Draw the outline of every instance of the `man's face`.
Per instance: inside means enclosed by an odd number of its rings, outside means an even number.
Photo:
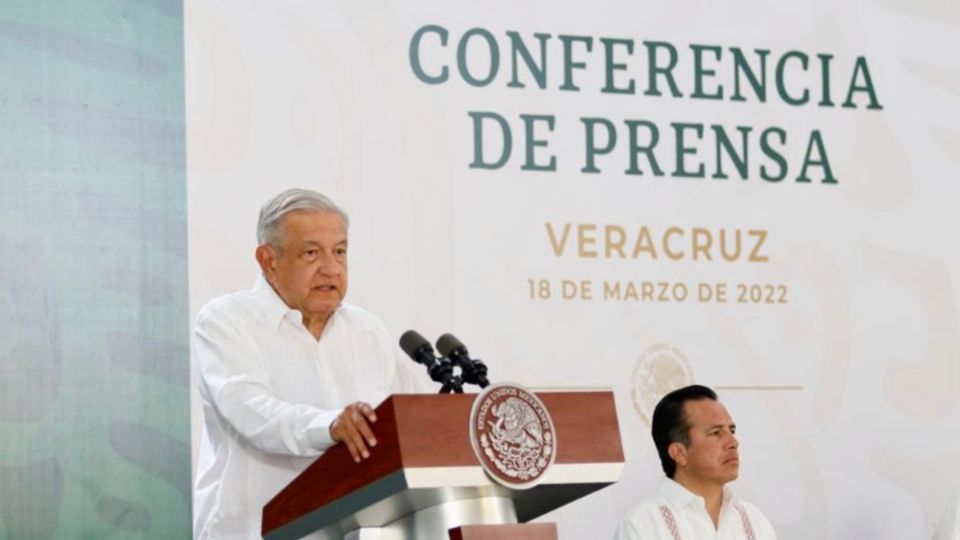
[[[294,211],[284,216],[280,222],[279,249],[267,245],[267,254],[261,261],[261,266],[267,279],[287,305],[302,312],[305,320],[319,317],[325,321],[339,306],[346,293],[348,280],[347,269],[347,233],[345,225],[338,215],[328,212],[306,211]]]
[[[739,443],[735,435],[736,427],[724,406],[711,398],[684,402],[684,410],[689,428],[690,444],[685,448],[684,457],[686,464],[685,471],[686,475],[700,482],[723,485],[736,479],[739,473],[739,456],[738,451]]]

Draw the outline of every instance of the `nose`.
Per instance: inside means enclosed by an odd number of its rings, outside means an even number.
[[[739,449],[739,441],[736,435],[732,431],[729,435],[727,442],[727,448],[732,449]]]
[[[339,274],[340,270],[340,266],[334,255],[326,254],[321,257],[320,261],[317,267],[317,271],[320,275],[327,276],[335,276]]]

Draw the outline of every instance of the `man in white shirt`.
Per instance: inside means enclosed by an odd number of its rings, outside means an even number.
[[[342,302],[347,290],[347,215],[326,197],[308,190],[288,190],[265,204],[260,211],[256,257],[262,273],[251,290],[230,294],[211,301],[199,313],[195,329],[194,352],[199,373],[204,422],[194,496],[194,537],[217,539],[261,539],[261,514],[263,505],[329,446],[343,441],[357,463],[369,457],[377,442],[370,427],[376,420],[373,407],[391,393],[411,392],[423,386],[379,320],[365,310]]]
[[[735,434],[736,426],[712,389],[693,384],[669,393],[655,407],[652,422],[652,433],[666,477],[661,483],[657,494],[644,500],[623,519],[615,535],[616,540],[662,539],[669,540],[768,540],[777,538],[771,524],[757,507],[740,499],[725,485],[739,477],[739,444]]]

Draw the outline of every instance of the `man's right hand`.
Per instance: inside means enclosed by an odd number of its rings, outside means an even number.
[[[376,446],[377,442],[369,424],[376,423],[376,415],[372,406],[362,402],[356,402],[346,407],[330,426],[331,439],[336,442],[344,442],[355,462],[359,463],[363,459],[370,458],[369,448]]]

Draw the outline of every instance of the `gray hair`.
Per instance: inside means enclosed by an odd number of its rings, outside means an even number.
[[[295,188],[284,191],[267,202],[261,207],[257,227],[257,239],[259,244],[273,244],[277,239],[279,225],[283,217],[291,212],[302,210],[333,213],[341,219],[345,228],[349,228],[349,219],[346,213],[331,200],[327,197],[311,190]]]

